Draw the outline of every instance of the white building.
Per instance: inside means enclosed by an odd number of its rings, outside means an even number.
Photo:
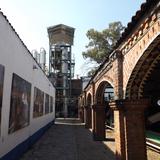
[[[40,66],[35,60],[25,45],[1,11],[0,14],[0,159],[4,160],[9,159],[15,159],[28,148],[30,144],[34,143],[42,134],[47,127],[51,125],[54,120],[55,116],[55,89],[50,82],[43,71]]]

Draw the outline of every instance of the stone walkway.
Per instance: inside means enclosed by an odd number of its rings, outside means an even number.
[[[88,129],[85,129],[84,124],[80,123],[77,119],[57,119],[55,123],[41,138],[37,143],[33,145],[29,151],[24,154],[20,160],[115,160],[114,151],[115,151],[114,134],[111,130],[107,130],[106,135],[106,137],[110,137],[105,141],[101,142],[97,141],[93,141],[92,134]],[[159,160],[160,154],[149,149],[147,149],[147,154],[148,160]]]
[[[85,129],[83,124],[79,123],[79,121],[74,119],[66,119],[68,120],[61,119],[57,119],[55,125],[54,125],[48,130],[36,144],[32,146],[32,148],[26,153],[23,156],[20,160],[115,160],[114,152],[110,150],[108,146],[106,146],[103,142],[99,142],[93,141],[91,132],[89,130]],[[114,142],[110,141],[109,141],[110,145]]]

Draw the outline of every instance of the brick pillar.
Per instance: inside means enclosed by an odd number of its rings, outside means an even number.
[[[89,128],[92,128],[92,110],[90,105],[88,109],[89,111],[88,112],[89,116],[88,114],[89,118],[89,125],[88,123]]]
[[[92,118],[91,107],[90,106],[86,106],[84,107],[85,119],[85,128],[92,128]]]
[[[84,107],[82,106],[80,107],[79,108],[79,115],[78,115],[80,120],[81,120],[82,123],[84,123]]]
[[[114,130],[119,129],[116,133],[116,151],[116,155],[118,160],[147,160],[146,151],[146,147],[145,130],[144,111],[147,106],[148,108],[149,102],[150,101],[142,99],[140,100],[120,100],[110,104],[112,108],[117,108],[114,110],[115,114],[115,125],[116,129]],[[123,144],[125,141],[125,147]],[[120,128],[117,127],[119,124]],[[125,151],[125,156],[124,153],[124,149]],[[119,118],[119,123],[118,121]],[[119,138],[118,136],[119,133]],[[125,138],[122,137],[124,136]]]
[[[114,126],[115,140],[115,144],[116,150],[115,152],[116,156],[116,160],[126,160],[125,157],[125,138],[124,121],[124,112],[123,107],[120,101],[114,101],[110,103],[109,102],[110,108],[114,110]]]
[[[88,112],[88,106],[84,106],[84,114],[85,120],[84,118],[85,128],[89,128],[88,125],[88,119],[89,121]]]
[[[124,125],[125,123],[125,128],[126,134],[125,132],[126,144],[126,160],[147,160],[146,149],[146,145],[145,126],[144,111],[149,105],[149,101],[147,100],[129,100],[124,102],[124,107],[126,111],[125,114]]]
[[[105,109],[103,105],[95,104],[97,105],[93,105],[92,107],[93,115],[93,139],[96,140],[100,140],[100,141],[105,139]]]
[[[91,112],[91,107],[90,106],[86,106],[84,107],[85,119],[85,128],[89,128],[88,129],[92,127],[92,126],[91,122],[92,123],[91,115],[92,117]]]

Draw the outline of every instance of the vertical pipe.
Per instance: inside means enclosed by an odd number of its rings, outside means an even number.
[[[49,76],[51,72],[51,44],[49,42]]]
[[[72,70],[72,60],[71,55],[72,51],[71,50],[71,45],[69,49],[70,50],[69,53],[70,53],[69,60],[70,64],[69,62],[70,67],[70,71],[69,84],[69,96],[71,99],[71,84]]]
[[[68,58],[68,54],[67,47],[62,47],[62,67],[63,81],[63,90],[64,104],[63,103],[64,107],[63,105],[64,111],[64,116],[67,117],[68,115],[67,100],[67,94],[66,90],[67,86],[67,80],[68,76],[67,78],[68,68],[68,61],[67,63]]]

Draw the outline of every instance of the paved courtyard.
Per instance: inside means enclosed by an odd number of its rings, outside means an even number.
[[[115,148],[114,145],[113,132],[109,131],[106,135],[107,138],[106,141],[101,142],[97,141],[93,141],[91,132],[87,129],[85,129],[83,124],[81,123],[76,119],[57,119],[55,123],[42,137],[36,144],[31,147],[29,151],[24,154],[20,160],[115,160],[114,152]],[[148,156],[149,156],[148,160],[158,160],[159,155],[154,153],[150,151]]]
[[[97,142],[93,141],[92,136],[90,131],[84,128],[84,125],[78,122],[78,120],[67,119],[67,120],[66,120],[61,119],[57,120],[55,125],[52,126],[32,148],[26,153],[24,155],[21,159],[22,160],[115,160],[114,155],[112,151],[105,145],[101,142]]]

